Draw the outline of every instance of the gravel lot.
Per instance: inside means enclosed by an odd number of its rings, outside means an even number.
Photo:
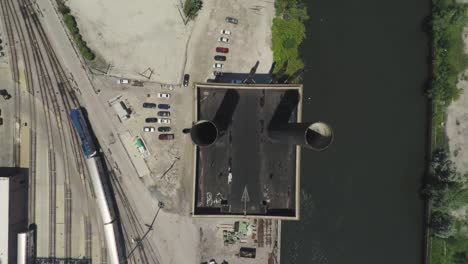
[[[77,20],[81,34],[95,53],[107,63],[111,64],[110,73],[111,75],[145,79],[139,75],[149,68],[153,69],[154,73],[151,79],[166,83],[180,83],[181,75],[185,61],[185,51],[187,42],[191,29],[190,25],[184,25],[177,6],[180,2],[176,0],[140,0],[136,1],[116,0],[69,0],[67,2]],[[102,68],[108,68],[102,64]]]

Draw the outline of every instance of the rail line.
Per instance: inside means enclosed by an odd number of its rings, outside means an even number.
[[[35,43],[42,43],[45,55],[50,65],[56,86],[51,86],[49,90],[49,95],[55,103],[53,108],[60,133],[60,139],[63,153],[67,153],[65,135],[66,133],[71,139],[70,146],[72,150],[75,163],[79,174],[85,175],[84,163],[79,148],[79,142],[77,137],[71,130],[71,122],[68,115],[63,119],[62,112],[58,104],[60,98],[66,113],[69,113],[71,109],[77,107],[79,103],[64,70],[61,65],[48,39],[46,34],[30,1],[21,0],[21,2],[26,10],[23,14],[29,28],[34,28],[37,32],[38,39],[34,31],[31,36]],[[71,248],[72,242],[71,238],[72,226],[72,193],[70,185],[70,176],[68,172],[69,168],[68,160],[65,157],[65,184],[64,188],[65,198],[65,205],[64,209],[65,217],[65,258],[69,259],[72,253]],[[46,59],[42,57],[43,56],[39,47],[37,47],[37,53],[41,56],[41,60],[45,63]],[[90,240],[90,233],[85,232],[85,243]],[[66,120],[68,129],[65,134],[62,124]],[[86,251],[91,252],[91,248],[89,244]],[[91,257],[91,255],[86,256]]]
[[[1,11],[3,15],[9,44],[10,58],[10,62],[14,84],[15,98],[15,122],[13,142],[13,164],[16,168],[20,166],[20,143],[19,139],[22,122],[21,115],[21,95],[20,78],[18,60],[19,62],[16,46],[17,41],[20,43],[22,56],[24,61],[26,88],[30,94],[29,98],[30,122],[31,131],[30,136],[30,166],[28,178],[29,178],[28,197],[30,206],[28,208],[28,222],[31,223],[35,222],[35,198],[36,192],[35,185],[35,159],[36,137],[35,131],[36,127],[35,114],[33,114],[35,107],[35,103],[33,98],[34,94],[31,65],[29,56],[29,52],[26,46],[26,42],[24,37],[24,33],[20,24],[19,18],[16,12],[11,12],[14,8],[14,4],[5,0],[4,1],[0,1]],[[19,36],[16,39],[14,32]]]
[[[49,227],[49,257],[55,257],[56,253],[56,161],[56,150],[54,145],[52,113],[59,131],[61,150],[64,154],[67,153],[65,135],[72,139],[70,143],[76,167],[81,175],[85,175],[87,171],[84,167],[84,161],[80,151],[78,137],[68,129],[64,129],[63,124],[68,123],[67,128],[71,127],[71,121],[69,117],[63,118],[62,111],[68,112],[79,105],[79,101],[65,71],[61,65],[49,41],[30,0],[19,0],[17,3],[20,9],[31,45],[34,66],[38,73],[38,91],[41,97],[46,118],[47,136],[49,143],[49,183],[50,187],[49,198],[50,216]],[[35,96],[32,78],[31,63],[25,36],[12,0],[0,0],[3,14],[7,14],[4,19],[9,23],[7,27],[12,39],[14,40],[12,24],[18,34],[25,59],[26,77],[29,91]],[[71,242],[72,219],[71,215],[72,195],[70,184],[68,161],[65,157],[65,190],[65,259],[71,258]],[[118,186],[116,189],[127,213],[131,228],[135,238],[141,237],[144,231],[117,179],[113,179],[114,186]],[[142,241],[138,249],[142,263],[159,263],[157,255],[149,241]],[[10,45],[12,60],[14,79],[17,87],[16,91],[19,91],[19,74],[17,54],[14,45]],[[89,220],[85,220],[85,254],[91,257],[91,227]],[[30,174],[35,186],[36,140],[34,131],[31,135],[32,156],[30,156],[31,164],[34,168]],[[19,142],[14,147],[15,164],[19,164]],[[35,109],[35,101],[32,99],[31,109]],[[106,261],[106,254],[102,254],[102,260]],[[19,125],[21,120],[19,114],[17,116]],[[127,241],[129,241],[129,235],[126,230]],[[35,117],[32,121],[35,130]],[[59,102],[61,102],[64,109],[60,108]],[[33,217],[36,212],[30,212]],[[36,194],[34,189],[30,193]],[[18,113],[22,110],[18,107]],[[148,255],[145,249],[149,249]]]
[[[127,243],[130,247],[133,247],[132,243],[130,243],[132,240],[130,233],[132,233],[136,241],[147,231],[142,228],[143,225],[138,218],[131,205],[117,177],[113,171],[108,174],[110,174],[110,179],[116,193],[119,198],[127,216],[127,218],[130,223],[131,230],[127,230],[126,228],[122,228],[125,234]],[[151,243],[147,239],[138,246],[138,250],[140,257],[141,263],[154,263],[158,264],[160,259],[159,255]],[[111,164],[109,160],[106,157],[106,163]],[[145,252],[147,248],[150,252]]]

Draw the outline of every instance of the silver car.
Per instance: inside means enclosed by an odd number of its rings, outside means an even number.
[[[226,43],[230,43],[230,40],[228,38],[224,37],[219,37],[218,40],[220,42]]]

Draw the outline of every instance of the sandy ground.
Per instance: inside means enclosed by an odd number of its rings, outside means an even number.
[[[177,6],[181,2],[177,0],[138,0],[129,2],[125,0],[71,0],[67,2],[76,18],[82,35],[92,49],[98,56],[98,60],[102,59],[111,66],[109,74],[117,76],[146,79],[139,74],[148,75],[148,67],[155,71],[151,79],[165,83],[180,83],[185,60],[185,53],[187,41],[190,33],[190,25],[185,26]],[[104,69],[108,65],[99,65]]]
[[[461,75],[458,87],[463,91],[459,99],[451,104],[448,108],[448,112],[446,128],[446,132],[449,139],[449,145],[451,158],[455,163],[459,172],[466,175],[468,172],[468,93],[467,95],[468,87],[468,70],[464,70],[466,71]],[[454,211],[453,215],[459,219],[468,219],[468,205],[460,208]],[[464,40],[465,48],[465,53],[468,54],[468,27],[465,27],[462,35]]]
[[[463,174],[468,173],[468,96],[467,92],[468,88],[468,70],[466,70],[459,81],[458,86],[462,91],[462,93],[459,99],[451,104],[448,108],[448,112],[446,128],[447,135],[449,139],[449,145],[452,159],[456,164],[459,171]],[[465,51],[468,55],[468,27],[465,28],[463,32],[463,37],[465,44]]]

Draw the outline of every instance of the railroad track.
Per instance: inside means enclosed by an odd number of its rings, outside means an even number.
[[[49,146],[49,183],[50,187],[49,198],[50,216],[49,237],[49,257],[55,257],[56,253],[56,173],[56,152],[61,150],[63,154],[67,153],[66,144],[70,143],[75,163],[79,173],[84,176],[87,172],[81,153],[77,136],[71,131],[71,120],[67,114],[65,118],[61,112],[69,113],[71,109],[80,105],[73,88],[50,43],[30,0],[19,0],[17,4],[20,10],[26,30],[27,35],[20,25],[20,20],[13,0],[0,0],[2,4],[2,12],[10,14],[4,17],[10,23],[9,30],[13,40],[13,29],[18,33],[18,38],[21,43],[21,49],[26,62],[28,84],[33,83],[31,77],[31,63],[25,36],[26,35],[32,44],[30,47],[35,68],[38,74],[37,91],[40,95],[44,108]],[[65,259],[71,258],[71,242],[72,219],[71,215],[72,195],[70,184],[68,161],[65,157],[65,184],[64,188],[65,198]],[[131,225],[133,236],[138,237],[144,233],[142,226],[132,209],[119,184],[119,193],[125,206]],[[159,263],[157,256],[151,244],[144,240],[138,250],[142,263]],[[91,226],[89,221],[85,221],[85,254],[91,258]],[[13,51],[12,56],[13,63],[15,80],[19,80],[16,48],[10,47]],[[54,120],[59,131],[60,149],[55,149],[53,133],[54,129],[53,122]],[[35,148],[36,144],[35,133],[31,133],[32,138],[31,145],[34,154],[31,155],[31,165],[35,166]],[[19,165],[19,144],[15,144],[15,160]],[[71,138],[71,142],[66,142],[64,134]],[[29,90],[35,96],[34,89],[31,84]],[[105,250],[102,256],[102,261],[106,261]],[[32,178],[35,174],[35,169],[30,173]],[[35,189],[29,192],[35,195]],[[68,130],[64,129],[63,125],[68,126]],[[29,212],[34,216],[36,212]],[[127,233],[127,241],[129,236]]]
[[[20,44],[25,66],[26,84],[30,93],[30,110],[36,109],[35,101],[31,99],[35,94],[32,77],[32,65],[33,63],[38,75],[38,92],[42,100],[45,114],[47,134],[49,145],[49,184],[50,188],[49,197],[49,257],[55,257],[56,253],[56,167],[56,151],[54,142],[52,120],[55,116],[56,126],[59,130],[61,151],[64,157],[68,156],[66,147],[67,141],[64,137],[65,133],[63,126],[65,120],[70,124],[69,117],[62,117],[59,101],[63,104],[68,113],[71,108],[78,105],[78,101],[74,93],[67,93],[65,89],[72,90],[64,71],[55,55],[33,8],[30,1],[22,0],[18,1],[6,0],[1,0],[1,10],[3,14],[10,42],[15,43],[16,39]],[[21,117],[20,84],[19,86],[20,75],[18,65],[18,56],[15,44],[10,46],[13,78],[15,82],[16,114],[16,120],[14,148],[14,165],[18,166],[21,158],[18,139]],[[30,145],[31,149],[30,162],[30,187],[29,194],[30,199],[29,214],[30,222],[35,222],[35,208],[36,138],[35,110],[31,115],[31,136]],[[70,185],[68,161],[65,157],[65,184],[64,188],[65,198],[65,259],[71,258],[71,241],[72,219],[71,215],[72,197]],[[77,136],[68,129],[68,134],[72,140],[71,147],[79,173],[83,173],[84,169],[83,162],[80,157]],[[18,14],[18,9],[23,17],[22,21]],[[15,38],[13,31],[17,34],[17,38]],[[29,54],[32,54],[32,62]],[[26,43],[30,43],[29,48]],[[49,111],[52,110],[53,116]]]
[[[54,78],[55,85],[49,88],[49,96],[54,103],[53,107],[57,123],[60,131],[60,140],[63,153],[67,153],[66,145],[67,141],[64,136],[66,133],[71,140],[70,145],[72,150],[74,161],[79,174],[84,176],[87,172],[84,167],[84,159],[80,150],[78,137],[72,130],[71,121],[68,114],[74,108],[79,107],[79,102],[76,96],[66,73],[59,61],[57,56],[54,51],[42,25],[30,1],[22,0],[23,7],[25,8],[24,17],[29,27],[36,29],[37,35],[33,34],[31,35],[35,43],[41,43],[43,48],[44,54],[42,60],[48,62],[51,70],[51,74]],[[72,193],[70,183],[70,176],[68,172],[69,168],[68,160],[65,157],[65,184],[64,188],[65,198],[65,205],[64,209],[65,221],[65,259],[71,258],[72,252],[71,253],[72,245],[71,235],[72,229]],[[86,241],[90,241],[90,232],[85,232],[85,247],[87,252],[86,256],[91,258],[91,245]],[[63,127],[64,123],[69,128],[66,132]],[[58,105],[59,101],[63,104],[63,110]],[[36,53],[42,56],[40,49]],[[62,115],[63,112],[68,113],[63,116]]]
[[[116,194],[120,201],[127,217],[127,219],[129,222],[130,230],[126,229],[124,225],[122,225],[123,232],[126,240],[129,247],[128,250],[133,250],[134,244],[130,243],[139,238],[141,238],[146,231],[147,230],[143,229],[144,223],[141,222],[134,211],[117,177],[113,171],[109,172],[109,177]],[[144,264],[149,263],[154,264],[152,263],[158,264],[160,258],[156,248],[148,240],[144,240],[138,247],[138,251],[140,258],[140,262]],[[108,167],[110,168],[110,161],[106,158],[106,162]],[[124,214],[120,214],[121,218]]]
[[[14,11],[14,3],[6,0],[1,0],[0,5],[3,16],[9,44],[10,63],[12,72],[12,77],[14,82],[15,112],[15,123],[13,141],[13,166],[18,167],[20,166],[21,153],[19,137],[22,123],[21,112],[21,99],[20,72],[18,63],[19,57],[15,44],[19,42],[21,49],[21,54],[24,61],[26,88],[30,94],[29,98],[30,122],[31,133],[30,134],[30,160],[28,195],[29,206],[28,207],[28,224],[35,223],[35,199],[36,195],[35,172],[36,174],[35,165],[36,132],[35,110],[35,102],[33,98],[34,92],[34,88],[32,78],[32,72],[30,58],[30,54],[26,46],[26,42],[24,32],[22,28],[18,14]],[[16,38],[14,32],[16,32]]]

